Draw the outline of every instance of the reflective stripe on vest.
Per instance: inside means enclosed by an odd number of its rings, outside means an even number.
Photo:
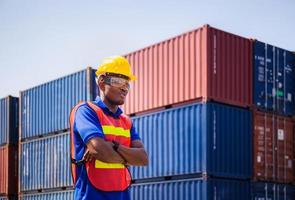
[[[92,185],[96,188],[100,190],[107,191],[122,191],[126,189],[130,186],[131,182],[131,177],[129,171],[126,166],[120,163],[106,163],[99,160],[93,160],[85,164],[88,177]],[[131,140],[130,139],[131,122],[129,118],[122,114],[116,119],[108,115],[104,114],[103,110],[91,102],[87,102],[88,106],[96,112],[97,116],[102,128],[106,141],[116,141],[125,146],[130,147]]]

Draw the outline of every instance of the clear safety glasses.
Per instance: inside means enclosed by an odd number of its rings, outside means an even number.
[[[103,80],[104,80],[105,83],[114,87],[120,88],[125,87],[129,90],[131,86],[130,85],[130,81],[126,79],[118,77],[110,76],[105,76]]]

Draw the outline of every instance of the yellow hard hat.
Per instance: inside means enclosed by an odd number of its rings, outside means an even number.
[[[119,74],[129,77],[130,80],[134,80],[138,79],[134,76],[132,72],[131,67],[127,59],[121,56],[112,56],[104,59],[102,63],[98,68],[96,72],[97,77],[98,76],[102,74],[108,73],[112,73]]]

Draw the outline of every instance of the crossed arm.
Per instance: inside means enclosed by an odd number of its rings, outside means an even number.
[[[110,163],[123,163],[126,161],[128,165],[140,166],[144,166],[148,165],[148,156],[141,141],[139,140],[134,140],[131,142],[131,146],[130,148],[122,145],[119,145],[119,147],[116,152],[113,148],[113,143],[111,142],[105,141],[104,139],[97,137],[91,139],[90,140],[87,144],[87,149],[85,153],[83,158],[86,162],[91,160],[92,159],[97,159],[103,162]]]

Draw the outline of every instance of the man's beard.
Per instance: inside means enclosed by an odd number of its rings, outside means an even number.
[[[114,105],[119,105],[117,106],[124,104],[123,100],[121,103],[120,101],[116,101],[112,100],[106,96],[105,97],[108,101],[109,102]]]

